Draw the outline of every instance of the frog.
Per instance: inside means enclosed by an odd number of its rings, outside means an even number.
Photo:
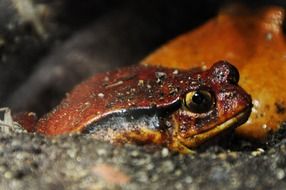
[[[238,85],[239,77],[239,72],[234,66],[226,61],[218,61],[208,70],[195,69],[185,70],[172,69],[164,67],[139,64],[95,75],[78,85],[50,112],[45,115],[36,122],[31,122],[33,114],[29,114],[29,122],[23,117],[17,117],[16,121],[29,131],[49,136],[79,133],[92,136],[94,138],[116,144],[134,143],[139,144],[153,144],[167,147],[171,150],[182,153],[190,153],[197,147],[225,131],[229,131],[246,122],[250,114],[252,106],[251,96]]]

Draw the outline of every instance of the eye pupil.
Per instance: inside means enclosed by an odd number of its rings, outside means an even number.
[[[204,96],[199,92],[197,92],[193,95],[192,100],[193,102],[197,104],[201,104],[203,102],[204,98]]]
[[[211,93],[207,91],[203,90],[198,90],[200,91],[188,92],[185,98],[185,105],[189,111],[196,113],[203,113],[207,112],[213,107],[214,103],[214,98],[213,98]]]

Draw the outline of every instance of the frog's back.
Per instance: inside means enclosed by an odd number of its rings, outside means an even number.
[[[114,71],[95,75],[77,86],[75,88],[61,103],[58,107],[44,117],[40,119],[35,129],[40,133],[52,135],[77,131],[81,131],[83,127],[96,122],[111,115],[113,116],[120,115],[120,117],[129,113],[141,113],[145,110],[152,110],[168,109],[174,105],[177,102],[182,90],[186,88],[186,83],[180,83],[180,81],[186,80],[190,81],[191,74],[186,75],[186,71],[177,72],[177,70],[158,67],[140,65],[142,66],[134,66]],[[159,111],[154,111],[154,115],[158,114]],[[177,84],[181,84],[179,89]]]

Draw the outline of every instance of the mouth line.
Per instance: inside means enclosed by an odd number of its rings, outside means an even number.
[[[181,139],[183,144],[190,148],[194,148],[198,146],[206,141],[211,138],[218,135],[221,132],[231,128],[237,127],[246,122],[250,114],[251,110],[251,108],[247,108],[245,109],[233,117],[225,121],[213,128],[200,134],[195,135],[186,139]]]

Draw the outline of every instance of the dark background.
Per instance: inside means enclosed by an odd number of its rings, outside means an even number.
[[[253,9],[270,4],[275,5],[286,6],[286,2],[281,0],[271,1],[220,1],[216,0],[190,1],[159,0],[155,1],[139,0],[87,0],[83,1],[73,0],[35,0],[33,6],[38,13],[38,17],[45,31],[45,34],[39,32],[31,20],[23,19],[24,16],[17,11],[16,6],[9,0],[0,0],[0,38],[4,42],[0,47],[0,106],[10,106],[14,111],[34,111],[40,114],[45,113],[58,103],[68,90],[72,88],[75,84],[94,73],[114,69],[121,66],[135,64],[145,56],[169,40],[200,25],[216,15],[222,7],[235,2],[244,4]],[[45,10],[40,12],[41,6]]]

